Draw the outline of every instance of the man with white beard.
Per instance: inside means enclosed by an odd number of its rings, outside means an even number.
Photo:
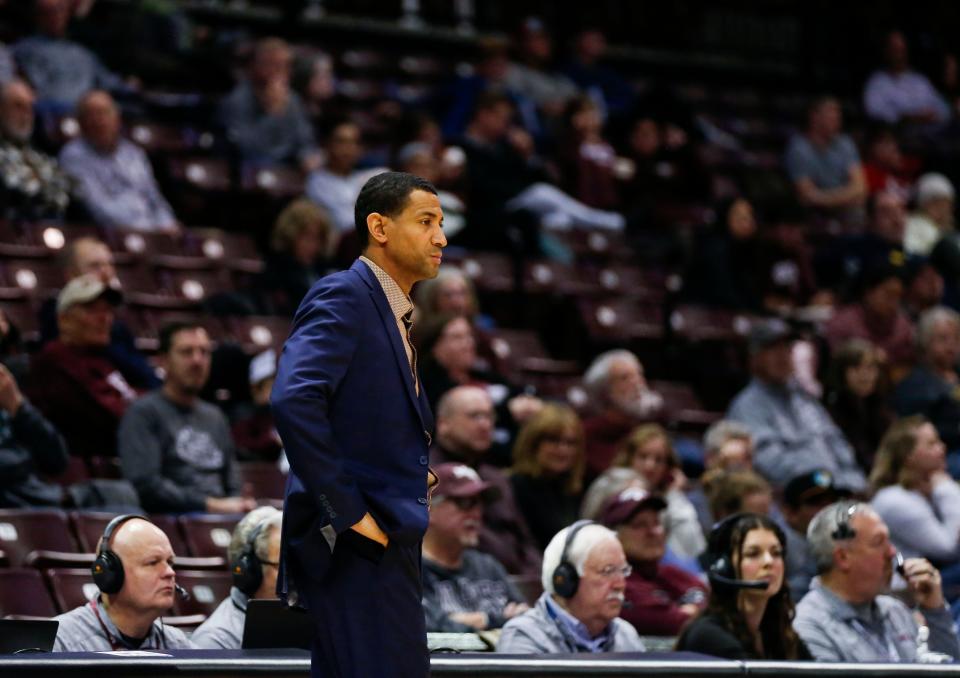
[[[474,469],[460,463],[445,463],[433,468],[441,483],[432,497],[429,525],[423,541],[423,601],[427,631],[466,632],[499,628],[509,619],[528,610],[522,595],[508,579],[507,571],[494,557],[476,550],[485,504],[500,494],[492,484],[483,481]]]
[[[0,218],[13,216],[28,219],[51,218],[62,216],[69,203],[69,181],[61,170],[56,160],[32,148],[30,144],[34,129],[34,112],[35,94],[27,83],[17,78],[0,87],[0,207]]]
[[[609,467],[622,441],[638,424],[657,419],[663,408],[663,398],[650,388],[645,378],[643,365],[631,351],[617,348],[597,356],[586,371],[583,381],[597,414],[584,420],[584,430],[586,442],[586,463],[588,480],[599,475]]]
[[[544,553],[541,579],[544,591],[532,609],[506,623],[497,646],[497,652],[515,654],[643,652],[645,648],[637,632],[629,622],[619,618],[625,596],[626,578],[633,572],[615,532],[592,521],[579,521],[555,534]]]

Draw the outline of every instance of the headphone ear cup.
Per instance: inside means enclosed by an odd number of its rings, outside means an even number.
[[[124,581],[124,572],[122,562],[118,556],[111,550],[105,549],[98,554],[91,568],[93,580],[103,594],[117,594],[122,588]]]
[[[262,571],[262,566],[256,556],[250,553],[243,553],[234,563],[232,569],[233,584],[242,592],[248,595],[252,595],[261,586],[263,574]]]
[[[708,575],[717,575],[730,579],[736,579],[736,577],[732,563],[726,554],[718,556],[710,566],[709,569]]]
[[[564,562],[555,569],[552,577],[553,587],[556,594],[567,599],[571,598],[576,594],[579,583],[579,575],[572,564]]]

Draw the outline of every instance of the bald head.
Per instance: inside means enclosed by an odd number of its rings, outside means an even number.
[[[138,553],[153,549],[163,550],[173,555],[168,536],[158,527],[145,519],[135,518],[123,523],[112,536],[110,547],[123,561],[127,555],[131,557]]]
[[[445,393],[438,404],[437,411],[437,432],[438,440],[445,449],[466,459],[472,458],[487,451],[491,445],[495,420],[494,407],[490,396],[485,389],[474,386],[459,386]]]
[[[35,96],[33,91],[25,81],[15,78],[0,89],[0,130],[4,136],[18,143],[27,143],[32,135],[34,126],[34,110]]]
[[[119,140],[120,132],[120,115],[112,96],[104,90],[92,90],[84,95],[78,103],[77,110],[78,120],[84,139],[101,153],[108,153],[114,150]]]

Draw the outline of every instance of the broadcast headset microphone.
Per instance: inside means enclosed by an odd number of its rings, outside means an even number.
[[[177,594],[182,600],[187,601],[191,600],[192,596],[187,590],[179,584],[175,584],[174,587]]]

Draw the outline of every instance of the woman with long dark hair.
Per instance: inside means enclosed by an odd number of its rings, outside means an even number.
[[[693,651],[730,659],[811,660],[810,653],[792,627],[794,605],[784,581],[786,538],[780,527],[767,517],[757,514],[744,513],[731,516],[714,527],[710,535],[708,551],[708,575],[712,587],[707,609],[682,630],[676,645],[677,650]]]

